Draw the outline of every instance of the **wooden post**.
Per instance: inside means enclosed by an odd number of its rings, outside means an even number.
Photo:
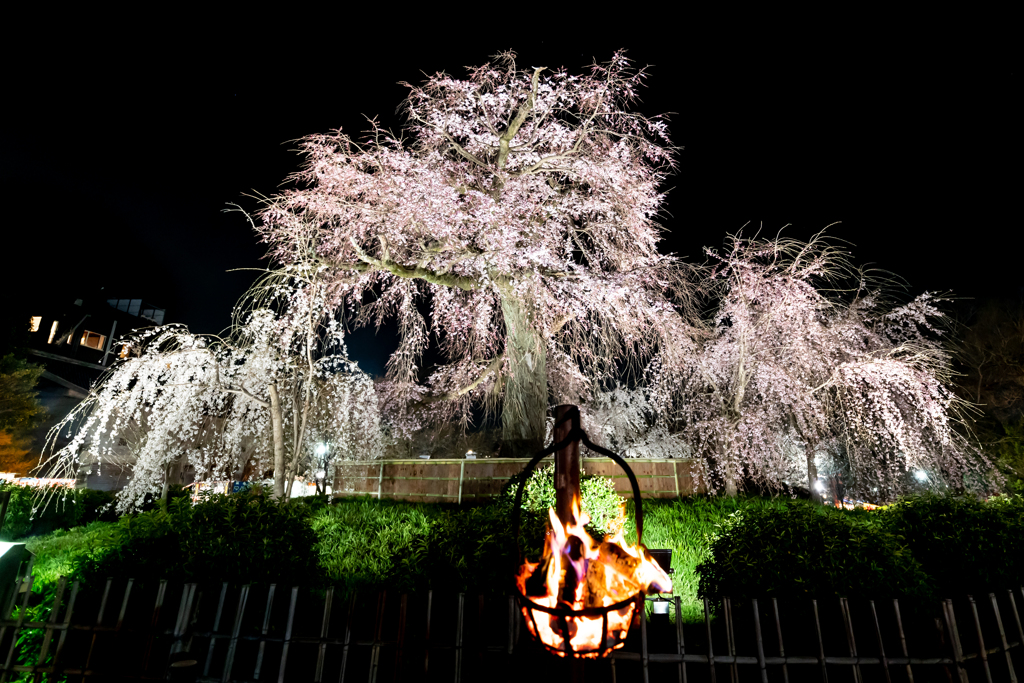
[[[577,439],[564,448],[556,452],[555,461],[556,514],[563,526],[573,521],[572,510],[572,500],[579,497],[580,487],[580,473],[579,440]],[[580,414],[577,406],[567,405],[560,405],[555,408],[555,423],[553,439],[556,444],[568,437],[572,431],[580,429]]]
[[[569,444],[555,453],[556,514],[563,526],[576,521],[573,514],[573,501],[580,501],[580,442],[578,436]],[[555,408],[555,423],[553,437],[554,442],[558,443],[569,437],[572,433],[580,430],[580,413],[578,407],[571,405],[560,405]],[[565,579],[563,597],[571,601],[576,589],[575,573],[568,564],[569,557],[562,556]],[[573,658],[571,664],[571,683],[582,683],[584,679],[583,660]],[[578,559],[580,548],[573,548],[573,559]]]
[[[465,463],[465,459],[463,459],[460,464],[460,475],[459,479],[458,500],[458,504],[461,505],[462,499],[463,487],[464,475]]]

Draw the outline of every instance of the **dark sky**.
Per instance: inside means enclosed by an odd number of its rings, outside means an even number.
[[[640,30],[613,27],[594,32],[570,21],[536,30],[538,20],[523,17],[523,29],[508,32],[378,16],[371,19],[339,16],[269,16],[246,24],[186,16],[147,17],[143,31],[117,28],[125,17],[71,17],[22,33],[8,23],[4,56],[5,79],[0,150],[0,181],[7,193],[3,244],[10,296],[18,296],[19,281],[31,292],[71,296],[84,283],[124,297],[140,296],[167,308],[168,318],[200,332],[217,332],[228,324],[231,306],[252,280],[253,274],[226,270],[260,266],[263,251],[241,215],[222,213],[229,201],[256,209],[246,192],[272,193],[300,161],[287,141],[340,126],[352,134],[364,128],[364,114],[398,129],[395,109],[405,94],[398,81],[417,81],[440,69],[456,75],[501,49],[516,49],[520,65],[579,68],[624,46],[639,64],[652,64],[641,112],[672,112],[671,131],[679,152],[680,171],[671,181],[666,249],[703,262],[701,249],[750,224],[804,238],[839,220],[828,233],[852,243],[854,260],[892,271],[908,280],[911,294],[932,288],[970,297],[1020,295],[1022,228],[1015,200],[1021,183],[1020,78],[1008,45],[986,29],[1006,22],[930,24],[843,31],[829,23],[797,30],[722,22],[652,22]],[[369,371],[379,371],[384,353],[360,338],[351,349]]]

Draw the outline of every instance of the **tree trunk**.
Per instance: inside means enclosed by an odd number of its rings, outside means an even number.
[[[727,462],[724,473],[725,477],[725,495],[728,497],[735,498],[738,494],[738,478],[735,466],[731,463]]]
[[[821,503],[822,499],[820,493],[815,486],[817,482],[818,476],[815,462],[814,461],[814,449],[805,445],[805,452],[807,464],[808,479],[811,501]]]
[[[737,459],[730,458],[730,449],[735,447],[736,442],[733,438],[725,442],[720,441],[719,449],[722,465],[721,469],[724,486],[724,494],[728,497],[734,498],[738,495],[739,485],[739,471],[741,468]],[[736,424],[730,424],[730,431],[734,435],[736,431]]]
[[[546,343],[541,334],[536,330],[522,301],[510,295],[503,297],[501,302],[506,332],[505,356],[508,361],[510,375],[505,379],[502,419],[502,439],[514,453],[534,453],[543,447],[548,401],[546,366]]]
[[[274,457],[274,474],[273,497],[281,501],[285,494],[285,451],[282,408],[277,385],[272,383],[269,387],[271,403],[271,419],[273,435]]]
[[[167,510],[169,494],[169,482],[171,469],[173,463],[168,462],[165,467],[164,477],[159,505],[160,508],[165,511]]]

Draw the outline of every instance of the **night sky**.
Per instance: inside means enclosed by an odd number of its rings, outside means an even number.
[[[727,233],[757,230],[805,238],[836,221],[829,234],[851,242],[854,260],[892,271],[907,280],[911,295],[930,288],[974,298],[1022,295],[1022,231],[1016,199],[1021,183],[1020,75],[1010,58],[1011,44],[970,26],[909,25],[871,30],[781,32],[751,23],[741,31],[733,23],[663,22],[664,30],[584,30],[566,21],[548,31],[528,29],[503,32],[378,18],[266,17],[261,25],[222,21],[206,26],[193,17],[150,17],[144,30],[119,30],[104,17],[65,18],[60,25],[7,37],[0,171],[6,199],[3,247],[8,296],[77,296],[80,288],[102,286],[111,297],[141,297],[167,309],[168,321],[187,323],[194,332],[218,332],[228,324],[231,307],[255,276],[228,269],[260,267],[263,251],[241,215],[222,213],[230,201],[255,210],[251,193],[272,194],[300,161],[289,140],[339,127],[356,134],[370,115],[396,130],[402,125],[394,111],[406,93],[399,81],[419,82],[440,69],[457,76],[501,49],[515,49],[522,67],[564,65],[574,71],[625,46],[639,65],[652,65],[640,110],[647,114],[668,113],[681,169],[671,180],[665,248],[700,263],[703,245],[720,246]],[[350,352],[371,372],[381,372],[386,351],[363,334],[350,342]]]

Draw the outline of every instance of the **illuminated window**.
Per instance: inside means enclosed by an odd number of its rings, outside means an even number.
[[[99,350],[103,350],[103,347],[106,337],[91,331],[84,331],[81,338],[80,345]]]
[[[119,356],[120,358],[124,358],[128,357],[130,349],[130,345],[126,344],[123,344]]]
[[[36,332],[39,330],[41,323],[41,316],[31,316],[30,321],[29,332]]]
[[[58,328],[58,321],[54,321],[51,327],[47,343],[51,344],[53,341]]]

